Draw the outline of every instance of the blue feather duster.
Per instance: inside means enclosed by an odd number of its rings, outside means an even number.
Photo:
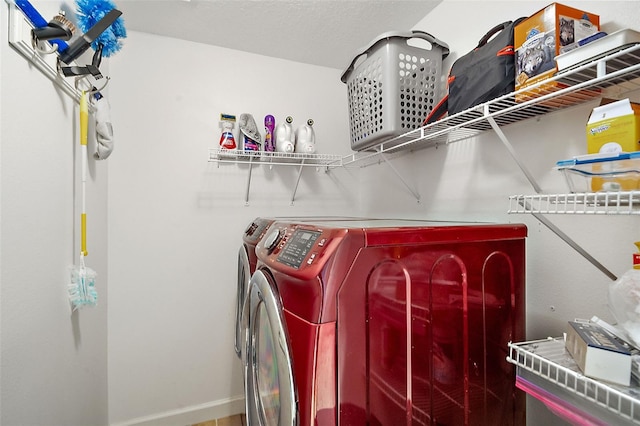
[[[112,1],[108,0],[76,0],[77,18],[78,25],[84,33],[104,17],[107,13],[116,7]],[[120,39],[126,38],[126,31],[122,17],[120,17],[97,38],[93,41],[91,47],[97,51],[99,44],[103,45],[102,56],[107,58],[120,50],[122,46]]]

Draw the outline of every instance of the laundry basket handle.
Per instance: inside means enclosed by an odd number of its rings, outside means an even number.
[[[401,32],[387,32],[380,35],[365,47],[358,50],[356,55],[347,68],[342,74],[341,79],[342,83],[346,83],[349,74],[352,72],[357,61],[361,56],[370,53],[378,44],[386,41],[392,38],[401,38],[407,40],[417,38],[428,41],[433,46],[439,46],[442,50],[442,57],[443,59],[447,57],[450,51],[448,45],[427,32],[419,30],[411,30],[413,31]]]

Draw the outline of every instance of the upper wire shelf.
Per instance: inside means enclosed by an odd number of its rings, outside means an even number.
[[[219,163],[250,164],[255,165],[259,164],[270,165],[299,166],[312,166],[317,167],[326,166],[330,164],[337,166],[341,165],[342,155],[320,154],[292,153],[255,151],[232,150],[221,148],[210,148],[209,153],[209,161]]]
[[[555,194],[515,195],[509,197],[509,214],[529,214],[533,213],[548,214],[606,215],[640,215],[640,191],[622,191],[618,192],[583,193]]]
[[[418,147],[423,148],[447,144],[472,137],[492,128],[489,118],[493,119],[500,127],[549,113],[592,100],[601,95],[604,89],[616,90],[618,94],[640,89],[640,61],[640,44],[635,44],[603,56],[593,58],[588,62],[557,74],[551,78],[503,96],[406,133],[372,147],[370,152],[353,153],[343,158],[342,164],[346,165],[357,162],[373,162],[375,157],[382,153],[389,153]],[[550,85],[551,81],[561,83],[560,85]],[[536,93],[536,97],[529,96],[532,91]],[[521,100],[530,94],[525,102]]]

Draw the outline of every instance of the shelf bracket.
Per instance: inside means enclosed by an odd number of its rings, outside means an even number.
[[[581,255],[588,261],[613,281],[617,280],[617,276],[614,274],[567,235],[543,215],[532,211],[532,216],[534,217],[560,238]],[[520,204],[526,209],[532,210],[530,204],[525,201],[521,201]]]
[[[420,203],[421,197],[418,191],[413,188],[404,178],[395,167],[381,151],[379,155],[391,169],[394,173],[411,193],[416,199],[418,203]]]
[[[491,115],[489,115],[488,106],[489,105],[485,105],[485,109],[484,113],[487,120],[497,135],[509,152],[510,154],[526,177],[529,182],[537,193],[541,193],[542,191],[540,187],[537,183],[528,169],[520,159],[518,155],[504,133]]]
[[[302,173],[304,167],[305,159],[302,159],[299,168],[297,179],[292,193],[290,205],[294,205],[295,195],[296,195],[300,180]]]
[[[602,264],[585,250],[577,243],[544,216],[537,213],[531,213],[535,218],[560,238],[593,265],[611,279],[615,281],[618,278]],[[485,105],[484,114],[487,120],[495,132],[507,149],[512,157],[516,162],[537,194],[543,193],[542,191],[530,172],[518,156],[513,147],[499,126],[489,112],[488,105]],[[530,208],[530,206],[522,204],[524,208]]]
[[[245,194],[245,206],[249,206],[249,195],[252,176],[253,162],[254,156],[250,156],[249,159],[249,165],[248,176]]]

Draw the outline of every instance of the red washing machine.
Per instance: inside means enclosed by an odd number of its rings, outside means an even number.
[[[508,342],[525,340],[525,225],[408,221],[369,220],[308,223],[276,220],[256,248],[258,263],[250,282],[245,310],[248,328],[245,386],[248,425],[256,426],[451,425],[519,425],[525,423],[525,395],[516,389],[514,368],[506,360]]]
[[[245,335],[247,326],[243,321],[242,315],[245,299],[249,285],[249,281],[256,268],[257,258],[255,251],[256,246],[264,236],[270,225],[277,219],[272,217],[257,217],[249,224],[243,233],[242,244],[239,250],[238,259],[237,291],[236,304],[235,341],[235,350],[238,357],[242,358],[243,347],[246,343]],[[313,222],[345,220],[345,221],[362,220],[362,218],[346,217],[311,216],[307,217],[283,217],[278,220],[302,222],[308,221]]]

